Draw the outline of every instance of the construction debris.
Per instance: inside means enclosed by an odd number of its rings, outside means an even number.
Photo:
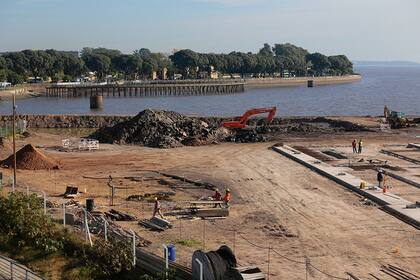
[[[150,219],[141,220],[139,223],[139,225],[141,225],[152,230],[163,231],[172,227],[171,223],[169,221],[156,217],[154,217]]]
[[[65,190],[64,197],[67,198],[74,198],[78,196],[79,196],[78,188],[79,187],[70,185],[66,187],[66,192]]]
[[[44,153],[32,145],[28,144],[21,149],[16,153],[16,163],[17,169],[34,170],[44,170],[59,169],[59,163],[56,161],[47,157]],[[13,166],[14,158],[12,154],[8,158],[0,162],[0,165],[5,167],[12,168]]]
[[[127,200],[130,201],[140,201],[144,200],[152,202],[151,201],[156,197],[160,200],[162,200],[171,201],[173,196],[177,193],[173,192],[169,192],[159,191],[161,192],[151,193],[146,193],[142,195],[131,195],[127,197]]]
[[[104,143],[133,144],[159,148],[173,148],[186,145],[207,144],[218,143],[224,140],[229,133],[226,129],[215,126],[211,126],[207,123],[194,118],[188,117],[178,113],[169,111],[146,109],[130,120],[119,123],[112,127],[104,127],[93,133],[90,137]]]
[[[90,232],[94,234],[100,235],[104,234],[105,224],[104,218],[104,214],[99,212],[95,212],[93,213],[88,213],[88,221]],[[122,240],[126,241],[128,240],[132,240],[132,232],[129,231],[122,228],[117,224],[112,221],[109,217],[106,222],[107,224],[107,233],[108,235],[118,239],[118,240]],[[137,246],[141,247],[150,246],[151,242],[141,237],[136,233],[136,238]],[[77,225],[81,228],[83,228],[83,219],[79,218]]]
[[[109,211],[104,213],[108,218],[114,221],[134,221],[138,219],[134,216],[127,213],[122,212],[114,209],[112,209]]]

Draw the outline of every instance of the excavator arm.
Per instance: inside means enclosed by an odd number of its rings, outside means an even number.
[[[270,123],[273,120],[276,113],[276,107],[271,107],[273,108],[259,108],[251,109],[246,112],[241,116],[240,116],[238,121],[231,121],[223,122],[222,125],[223,127],[231,129],[241,129],[246,128],[246,124],[249,118],[254,115],[265,113],[269,113],[266,119],[266,123]]]

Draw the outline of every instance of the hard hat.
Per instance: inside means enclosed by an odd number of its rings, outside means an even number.
[[[230,191],[229,187],[227,190],[226,188],[226,192],[230,192]]]
[[[384,171],[380,168],[378,171],[381,173]]]
[[[154,200],[157,201],[158,199],[158,197],[155,197]]]
[[[215,188],[215,191],[219,191],[219,189],[217,188]]]

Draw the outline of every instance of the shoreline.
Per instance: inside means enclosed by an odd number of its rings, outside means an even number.
[[[282,87],[293,86],[306,86],[309,81],[314,81],[314,86],[321,85],[330,85],[356,82],[362,80],[362,75],[358,75],[353,75],[339,76],[317,77],[308,77],[286,78],[260,78],[246,79],[245,87],[247,91],[248,89],[269,88]]]
[[[245,83],[245,91],[250,89],[267,88],[285,87],[306,86],[309,80],[314,81],[314,86],[321,85],[330,85],[360,81],[363,77],[360,75],[347,75],[345,76],[312,77],[283,78],[256,78],[244,79]],[[14,93],[16,94],[16,99],[23,99],[40,97],[44,97],[46,93],[45,85],[36,86],[30,85],[32,86],[23,86],[0,91],[0,101],[7,101],[11,100]]]

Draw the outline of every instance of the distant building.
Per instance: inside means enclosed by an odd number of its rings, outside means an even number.
[[[42,83],[45,81],[40,77],[30,77],[27,79],[27,83]]]
[[[4,81],[5,82],[0,82],[0,88],[5,88],[10,87],[13,85],[11,83]]]

